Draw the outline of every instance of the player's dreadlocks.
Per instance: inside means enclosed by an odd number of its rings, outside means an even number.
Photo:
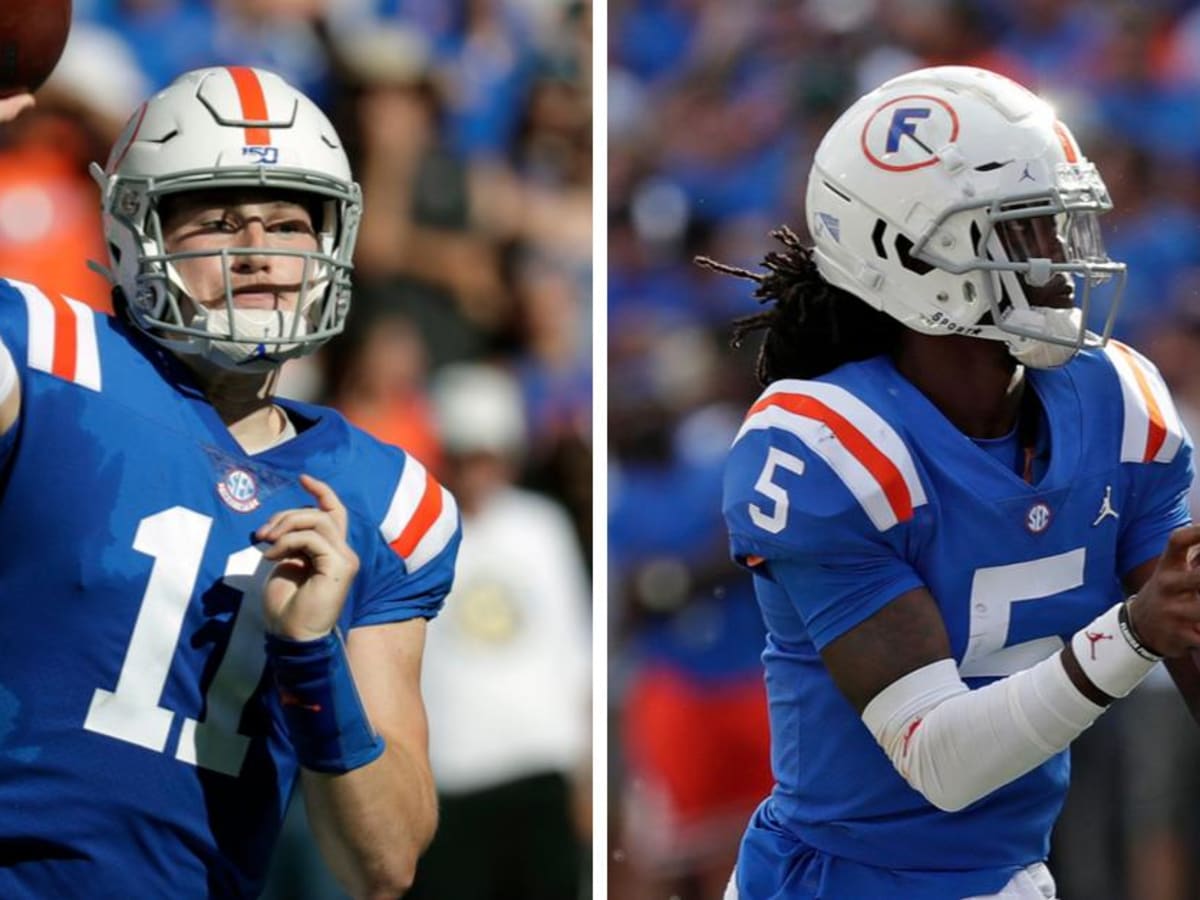
[[[764,386],[783,378],[812,378],[828,372],[842,364],[887,353],[895,349],[902,325],[886,314],[876,310],[848,292],[827,283],[819,273],[810,248],[802,246],[796,234],[785,225],[770,232],[785,248],[768,252],[762,262],[766,274],[735,267],[702,256],[694,258],[697,264],[712,270],[752,280],[758,284],[753,296],[761,303],[773,302],[771,308],[733,321],[732,344],[736,349],[751,332],[766,330],[756,364],[756,378]]]

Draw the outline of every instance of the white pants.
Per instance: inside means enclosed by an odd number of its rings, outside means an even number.
[[[1047,865],[1038,862],[1016,873],[1004,887],[997,894],[973,896],[962,900],[1056,900],[1056,885]],[[740,900],[736,885],[736,868],[725,891],[724,900]]]

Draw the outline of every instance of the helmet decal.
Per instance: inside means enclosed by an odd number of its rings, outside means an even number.
[[[819,212],[816,215],[818,231],[823,230],[827,232],[834,240],[840,242],[840,222],[837,217],[827,213]]]
[[[887,171],[904,172],[916,170],[939,162],[938,149],[958,139],[959,119],[954,109],[943,99],[927,94],[899,96],[883,104],[868,118],[862,130],[861,143],[862,151],[871,163]]]

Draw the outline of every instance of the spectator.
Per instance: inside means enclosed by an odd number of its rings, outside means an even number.
[[[440,797],[440,829],[423,861],[410,897],[467,900],[567,900],[580,896],[582,839],[589,838],[573,807],[590,792],[588,720],[590,655],[586,574],[571,526],[561,507],[514,484],[526,445],[524,413],[516,384],[498,369],[477,365],[447,367],[435,382],[433,396],[446,461],[445,476],[461,502],[465,541],[445,627],[432,631],[422,680],[429,705],[433,766]]]

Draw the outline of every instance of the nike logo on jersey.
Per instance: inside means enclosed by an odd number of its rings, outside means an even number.
[[[1098,525],[1107,518],[1119,518],[1119,514],[1112,505],[1111,495],[1112,491],[1111,485],[1107,485],[1098,516],[1092,523],[1093,528]]]

